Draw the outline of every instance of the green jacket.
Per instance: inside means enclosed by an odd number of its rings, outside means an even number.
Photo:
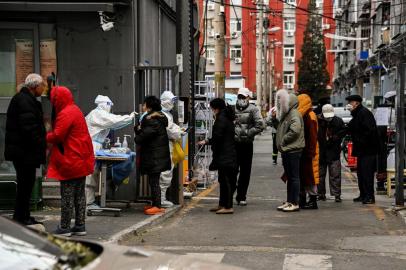
[[[276,142],[278,150],[282,153],[293,152],[301,151],[305,146],[304,129],[304,125],[303,120],[301,115],[297,109],[298,105],[298,101],[297,97],[293,94],[289,94],[288,99],[289,100],[287,109],[282,106],[278,107],[282,109],[279,121],[275,119],[274,123],[277,127],[276,138]]]

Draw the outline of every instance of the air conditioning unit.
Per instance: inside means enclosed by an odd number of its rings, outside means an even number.
[[[208,3],[207,6],[208,11],[214,11],[215,9],[215,3]]]
[[[233,39],[237,39],[239,36],[239,32],[235,31],[233,33],[232,31],[231,38]]]
[[[241,64],[242,63],[242,59],[238,57],[236,57],[235,59],[234,57],[234,62],[237,64]]]
[[[347,41],[346,40],[342,40],[341,43],[341,49],[347,48]]]
[[[293,37],[294,35],[294,31],[287,31],[286,34],[287,37]]]
[[[335,12],[335,17],[341,17],[343,14],[344,13],[342,8],[337,8]]]
[[[289,90],[294,88],[293,84],[284,84],[284,86],[283,84],[284,88]]]
[[[291,57],[287,59],[289,64],[294,64],[295,63],[295,59],[292,57]]]
[[[213,58],[207,58],[207,62],[212,65],[215,64],[215,59]]]
[[[330,24],[323,24],[322,26],[322,30],[329,30],[330,28]]]

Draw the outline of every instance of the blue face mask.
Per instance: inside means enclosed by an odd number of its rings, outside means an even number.
[[[144,112],[140,117],[139,121],[142,122],[143,118],[147,115],[148,112]]]

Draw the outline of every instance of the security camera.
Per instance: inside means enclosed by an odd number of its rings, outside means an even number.
[[[102,29],[104,32],[109,31],[114,28],[114,22],[109,21],[109,18],[101,11],[98,12],[100,20],[100,25]]]
[[[101,24],[101,27],[104,32],[110,31],[110,30],[114,28],[114,22],[109,22]]]
[[[220,33],[215,33],[214,38],[216,39],[214,40],[219,40],[221,37]]]

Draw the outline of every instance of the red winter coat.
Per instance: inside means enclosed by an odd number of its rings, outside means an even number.
[[[56,119],[54,123],[53,130],[47,134],[47,142],[53,144],[48,169],[47,177],[52,179],[63,180],[73,179],[83,177],[92,174],[94,170],[94,164],[95,162],[92,143],[85,120],[83,113],[74,102],[72,94],[68,88],[60,86],[51,89],[51,102],[54,107],[56,115]]]

